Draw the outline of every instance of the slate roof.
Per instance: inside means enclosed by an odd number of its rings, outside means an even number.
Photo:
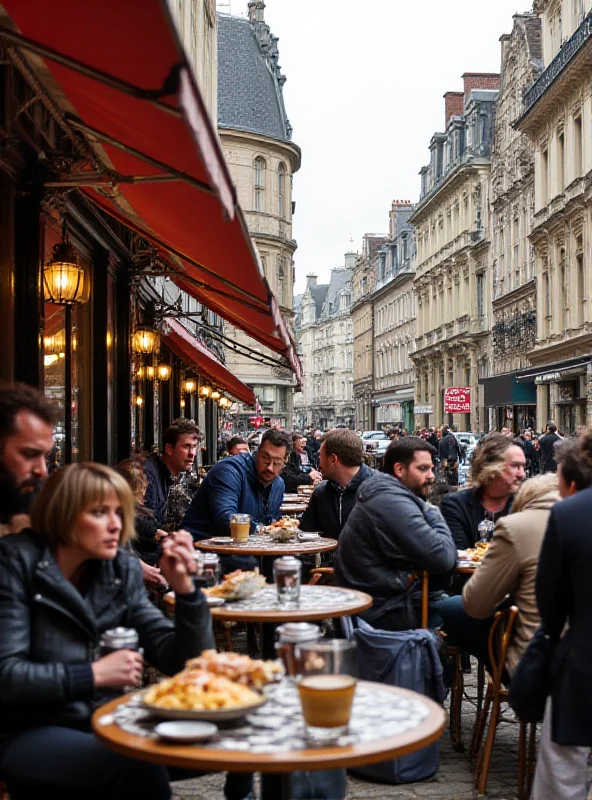
[[[218,14],[218,127],[242,130],[286,141],[291,139],[292,130],[286,115],[283,99],[282,86],[285,79],[280,72],[278,64],[277,37],[272,37],[267,26],[261,23],[252,24],[245,19]]]
[[[352,270],[347,268],[332,269],[330,282],[327,288],[326,295],[323,303],[322,314],[322,318],[327,318],[338,312],[336,305],[336,300],[340,292],[346,288],[346,285],[352,281]]]
[[[329,284],[322,284],[315,287],[309,287],[312,296],[315,303],[316,315],[316,320],[318,321],[321,315],[323,304],[329,288]]]

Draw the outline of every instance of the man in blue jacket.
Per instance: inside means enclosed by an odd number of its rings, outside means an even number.
[[[263,435],[260,447],[252,456],[244,454],[226,458],[214,465],[206,475],[182,521],[181,527],[191,533],[195,541],[217,536],[230,536],[230,517],[236,513],[250,514],[253,524],[261,523],[266,525],[281,517],[280,509],[284,493],[284,483],[280,475],[291,447],[291,436],[283,430],[270,429]],[[237,569],[252,569],[258,564],[252,556],[226,556],[221,558],[221,565],[224,573]]]

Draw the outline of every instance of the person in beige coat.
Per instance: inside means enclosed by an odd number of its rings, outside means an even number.
[[[535,595],[535,583],[539,554],[552,506],[560,499],[557,477],[553,472],[527,480],[516,495],[511,514],[498,521],[489,549],[475,573],[464,586],[462,598],[464,607],[469,616],[478,619],[487,619],[492,617],[499,603],[509,594],[519,610],[513,639],[509,645],[506,666],[507,671],[511,675],[540,623],[540,618]]]
[[[540,622],[535,593],[535,582],[538,558],[552,506],[560,499],[556,473],[550,473],[526,480],[516,495],[510,514],[498,520],[490,546],[480,565],[464,587],[462,597],[450,597],[442,603],[441,613],[448,642],[469,652],[488,666],[489,661],[488,646],[489,631],[497,607],[508,594],[519,608],[514,637],[509,647],[506,668],[511,675]]]

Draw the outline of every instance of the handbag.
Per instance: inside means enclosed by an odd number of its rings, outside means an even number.
[[[509,703],[521,722],[538,722],[543,720],[547,698],[551,692],[551,665],[558,639],[551,638],[540,625],[535,633],[512,676],[509,688]]]

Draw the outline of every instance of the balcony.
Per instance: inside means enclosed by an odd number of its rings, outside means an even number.
[[[524,112],[516,124],[528,114],[532,108],[547,90],[561,75],[573,59],[582,49],[592,36],[592,13],[591,11],[568,41],[563,45],[557,55],[536,81],[524,94]]]

